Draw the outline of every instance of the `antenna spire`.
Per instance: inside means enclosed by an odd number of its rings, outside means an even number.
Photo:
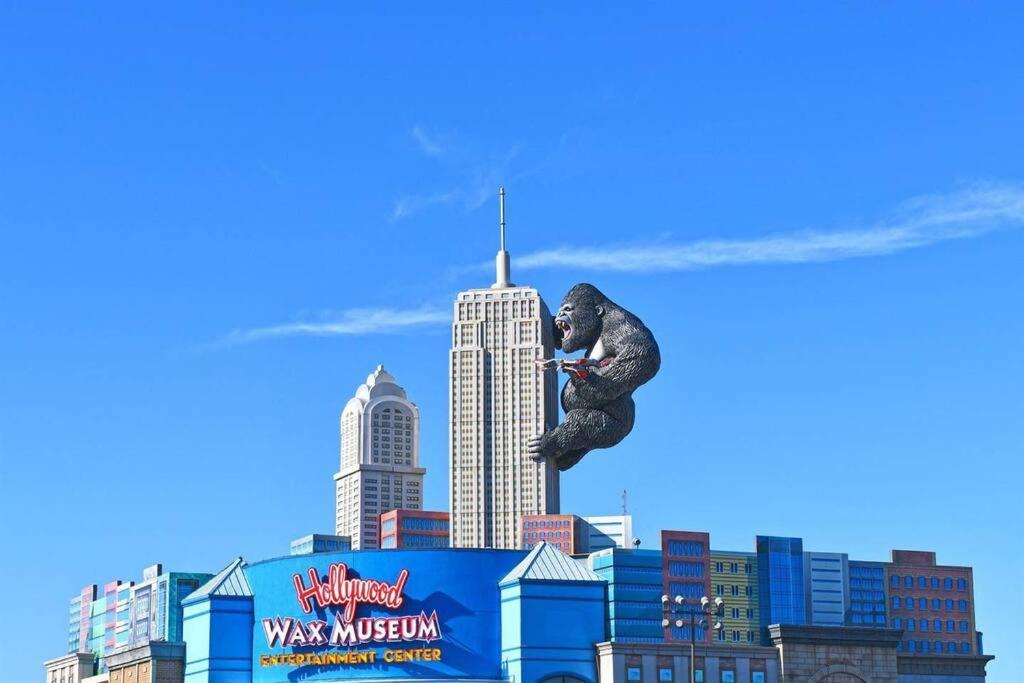
[[[506,251],[506,234],[505,211],[505,191],[503,186],[499,186],[500,217],[500,251]]]
[[[496,280],[492,287],[496,289],[501,288],[507,288],[513,286],[509,279],[510,267],[510,256],[506,249],[505,218],[505,191],[503,185],[499,189],[500,221],[500,248],[496,256]]]

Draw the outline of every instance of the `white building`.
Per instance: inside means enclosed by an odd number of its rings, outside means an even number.
[[[419,410],[407,397],[406,392],[382,366],[378,365],[343,409],[340,419],[341,469],[334,477],[336,484],[336,535],[350,537],[352,549],[378,548],[379,515],[397,508],[422,509],[424,469],[419,467]]]
[[[559,512],[558,471],[553,462],[535,463],[527,452],[527,439],[554,427],[557,422],[557,378],[554,372],[539,372],[534,360],[554,357],[550,312],[536,289],[509,283],[509,254],[505,249],[503,189],[501,193],[501,247],[497,255],[497,280],[491,287],[460,292],[455,302],[450,357],[450,480],[451,545],[457,547],[519,548],[518,524],[522,516]]]
[[[846,622],[846,615],[850,605],[850,598],[847,588],[849,581],[848,554],[842,553],[803,552],[805,602],[807,613],[807,623],[818,626],[843,626]]]
[[[617,515],[615,516],[608,516],[588,517],[584,518],[585,526],[587,552],[594,552],[612,547],[628,548],[632,547],[632,515]]]

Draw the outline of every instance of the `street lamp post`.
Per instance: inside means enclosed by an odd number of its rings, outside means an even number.
[[[720,618],[724,613],[724,601],[718,596],[712,601],[706,596],[701,597],[699,604],[688,604],[683,596],[676,595],[673,600],[667,595],[662,595],[661,599],[663,610],[662,628],[668,628],[673,625],[677,628],[682,628],[685,622],[683,618],[688,616],[690,628],[690,655],[689,659],[690,669],[690,683],[696,683],[695,668],[695,630],[698,625],[706,629],[713,623],[712,630],[717,631],[723,627]]]

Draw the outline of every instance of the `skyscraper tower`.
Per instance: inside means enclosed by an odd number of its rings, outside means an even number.
[[[408,400],[406,392],[382,366],[378,365],[345,406],[340,416],[340,471],[334,475],[336,486],[336,535],[350,536],[352,549],[378,548],[379,539],[379,515],[399,508],[420,510],[422,506],[424,468],[419,468],[419,411],[415,404]]]
[[[554,373],[539,372],[534,360],[554,356],[550,312],[535,288],[512,285],[505,241],[505,195],[500,188],[500,248],[496,257],[496,281],[490,288],[472,289],[459,293],[455,302],[450,357],[450,477],[451,546],[460,547],[520,548],[518,526],[521,516],[559,512],[559,473],[553,462],[533,462],[527,451],[527,439],[554,427],[557,422],[557,378]]]

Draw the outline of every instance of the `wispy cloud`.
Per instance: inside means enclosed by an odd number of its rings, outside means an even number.
[[[945,241],[971,238],[1000,229],[1024,226],[1024,184],[988,183],[974,185],[950,194],[920,197],[904,204],[885,221],[865,227],[825,231],[812,230],[739,240],[705,240],[682,243],[582,247],[566,246],[538,251],[515,259],[515,269],[570,268],[640,273],[694,270],[725,266],[822,262],[894,253]]]
[[[395,201],[390,217],[393,223],[409,217],[435,206],[455,206],[469,212],[482,206],[488,199],[496,197],[497,187],[508,179],[512,162],[520,152],[517,146],[511,148],[502,156],[471,167],[461,174],[466,178],[456,187],[440,192],[408,194],[400,197]]]
[[[435,157],[443,155],[446,151],[445,145],[438,139],[429,134],[419,123],[412,128],[411,133],[421,152],[428,156]]]
[[[300,336],[347,336],[397,333],[412,328],[416,328],[450,322],[451,311],[433,307],[422,307],[413,309],[394,309],[382,308],[348,309],[314,322],[299,322],[263,327],[234,330],[220,340],[217,345],[229,346],[276,338]]]

